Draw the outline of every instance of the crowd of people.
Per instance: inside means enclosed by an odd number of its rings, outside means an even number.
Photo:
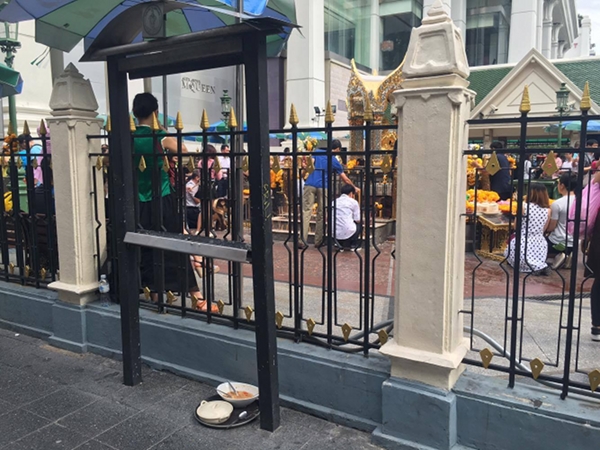
[[[525,196],[522,200],[522,219],[513,218],[514,232],[509,239],[504,256],[511,267],[518,265],[520,273],[529,273],[535,276],[549,276],[552,270],[569,269],[578,262],[572,260],[574,245],[581,245],[585,275],[594,277],[591,295],[592,340],[600,341],[600,220],[597,215],[600,208],[600,175],[598,143],[595,139],[589,139],[582,153],[566,152],[555,158],[553,165],[544,164],[545,160],[529,157],[524,159]],[[514,172],[501,142],[495,141],[490,145],[497,155],[500,171],[488,174],[490,189],[498,194],[501,200],[519,201],[513,185]],[[579,243],[574,240],[574,227],[579,226],[580,236]],[[551,188],[541,182],[544,178],[556,181]],[[556,172],[548,175],[547,167],[556,167]],[[549,189],[560,198],[550,200]],[[578,204],[582,214],[577,217]],[[485,174],[485,166],[481,164],[481,169]],[[521,246],[517,253],[517,241]]]

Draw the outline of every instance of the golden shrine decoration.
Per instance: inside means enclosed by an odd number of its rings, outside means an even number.
[[[352,60],[352,72],[347,91],[347,101],[349,121],[350,126],[362,126],[366,119],[371,119],[372,112],[372,125],[393,125],[391,114],[385,114],[394,103],[393,92],[399,89],[402,81],[402,71],[403,63],[394,71],[386,77],[377,75],[363,75],[359,73],[354,60]],[[374,145],[386,150],[392,150],[397,140],[397,132],[390,130],[383,131],[373,131],[372,138]],[[364,146],[363,132],[354,131],[351,134],[350,151],[364,151]]]

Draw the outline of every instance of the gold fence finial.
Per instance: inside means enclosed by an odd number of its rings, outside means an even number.
[[[40,129],[39,133],[41,136],[45,136],[47,134],[47,130],[46,125],[44,120],[42,118],[40,125]]]
[[[289,123],[293,126],[297,126],[299,122],[299,120],[297,112],[294,104],[292,102],[290,110]]]
[[[238,126],[237,118],[233,107],[230,108],[230,113],[228,121],[228,127],[231,129],[236,129]]]
[[[131,132],[135,132],[137,128],[135,122],[133,115],[130,115],[130,130]]]
[[[335,117],[333,113],[332,105],[330,99],[327,104],[325,118],[325,123],[328,124],[333,124],[335,121]]]
[[[180,111],[177,112],[176,120],[175,129],[180,132],[184,129],[183,123]]]
[[[110,115],[108,115],[106,120],[105,131],[108,133],[110,133],[112,129],[111,124],[111,119]]]
[[[531,105],[530,101],[529,90],[527,85],[525,85],[519,110],[522,113],[529,113],[531,110]]]
[[[15,134],[15,130],[12,121],[9,121],[8,128],[8,135],[12,135]]]
[[[202,130],[206,132],[209,129],[210,125],[210,124],[206,110],[207,109],[204,109],[202,115],[201,122],[200,127],[201,125]]]
[[[24,125],[23,132],[22,134],[27,135],[31,135],[30,129],[27,121],[24,121]]]
[[[155,132],[160,130],[160,126],[158,121],[157,114],[153,114],[152,129],[152,131],[156,131]]]
[[[582,99],[581,97],[580,110],[583,111],[589,111],[591,108],[591,101],[589,85],[589,81],[586,81],[583,92]]]

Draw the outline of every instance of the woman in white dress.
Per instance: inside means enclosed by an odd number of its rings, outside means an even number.
[[[549,221],[549,198],[546,187],[542,184],[538,183],[531,183],[530,190],[526,203],[523,207],[522,229],[520,230],[521,238],[520,261],[519,270],[526,273],[533,272],[534,275],[549,275],[549,270],[546,262],[548,251],[547,243],[544,234]],[[515,254],[516,236],[510,242],[505,252],[509,264],[514,268],[515,262]],[[516,229],[516,234],[520,231]]]

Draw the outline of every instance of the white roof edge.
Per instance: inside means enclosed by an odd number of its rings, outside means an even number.
[[[583,57],[547,60],[553,64],[558,63],[584,62],[587,61],[600,61],[600,56],[595,57],[592,56],[588,57]],[[512,68],[516,67],[519,63],[507,63],[505,64],[501,64],[482,66],[478,66],[470,67],[471,72],[476,71],[492,70],[496,69],[507,68]]]

